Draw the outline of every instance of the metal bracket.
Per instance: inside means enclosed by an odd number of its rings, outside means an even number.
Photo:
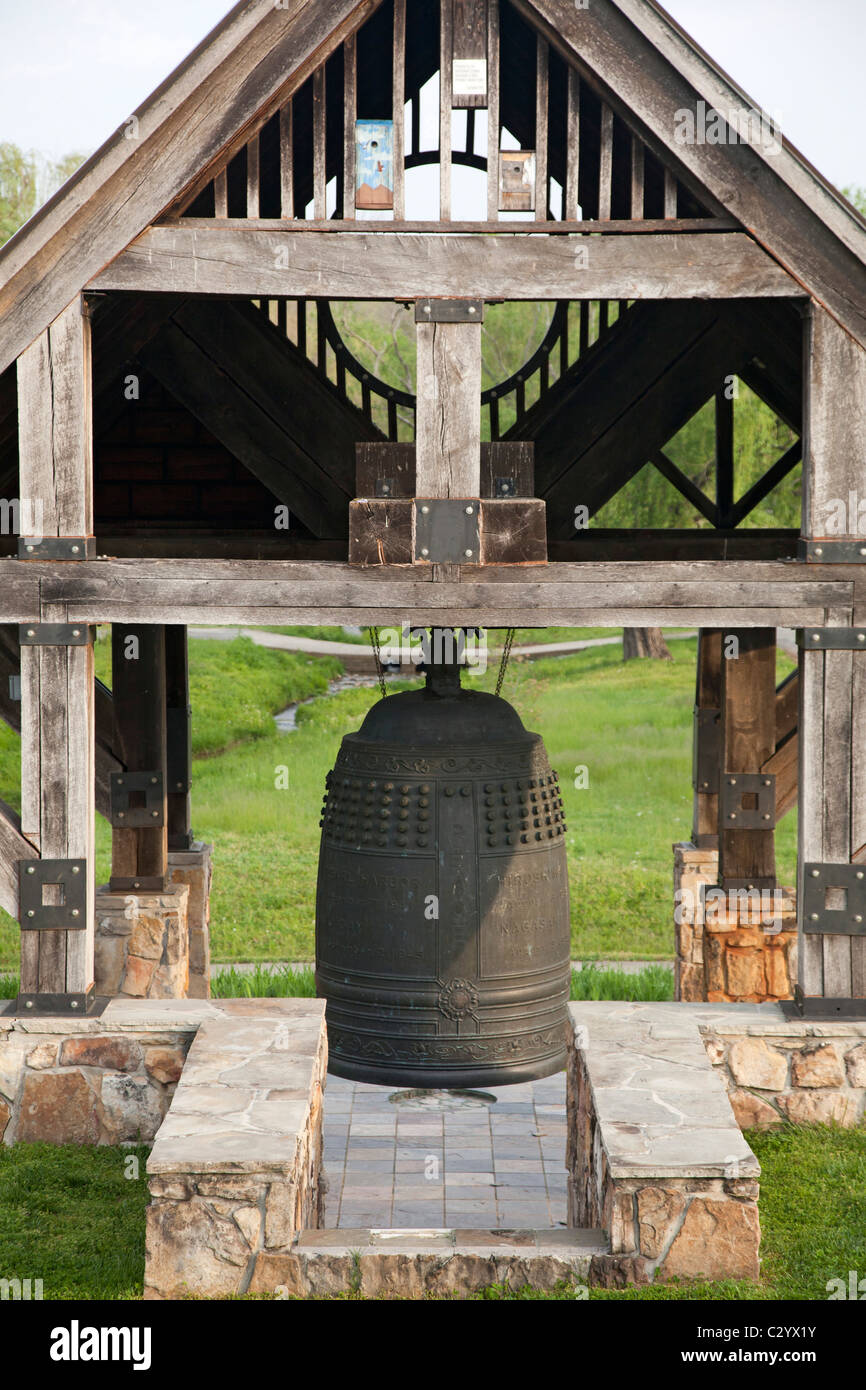
[[[866,650],[866,628],[840,628],[817,628],[797,629],[796,634],[797,646],[804,650]]]
[[[93,629],[86,624],[39,623],[19,625],[19,638],[21,646],[87,646],[93,643]]]
[[[86,896],[87,874],[86,859],[23,859],[18,861],[19,873],[19,914],[21,930],[84,930],[87,926]],[[44,886],[60,887],[62,902],[58,904],[45,904],[44,899]]]
[[[192,789],[188,773],[191,759],[190,726],[191,708],[187,706],[169,706],[166,711],[166,739],[167,789],[168,793],[187,793]],[[177,777],[179,768],[183,774],[182,778]]]
[[[110,821],[113,828],[126,829],[150,827],[161,828],[164,824],[165,817],[164,796],[164,778],[161,769],[148,771],[111,773],[110,778]],[[143,805],[131,805],[131,797],[136,794],[144,798]]]
[[[163,893],[169,885],[167,876],[149,876],[127,877],[111,876],[109,882],[109,891],[121,893]]]
[[[485,303],[482,299],[423,299],[415,302],[415,323],[483,323]]]
[[[375,496],[378,498],[392,498],[397,496],[397,485],[395,477],[381,477],[376,479],[375,486]]]
[[[720,767],[721,749],[721,733],[720,710],[716,708],[702,707],[695,706],[693,726],[693,787],[696,791],[711,794],[717,794]]]
[[[443,563],[480,563],[479,499],[415,499],[415,527],[414,562]]]
[[[45,1016],[82,1016],[93,1017],[102,1015],[109,1001],[109,997],[80,992],[67,994],[61,993],[31,993],[19,994],[14,1006],[14,1013],[18,1015]]]
[[[803,878],[802,907],[803,930],[807,934],[833,934],[855,936],[866,936],[866,868],[853,864],[805,863]],[[842,907],[828,907],[827,894],[834,890],[843,903]]]
[[[516,497],[518,491],[515,477],[501,477],[497,476],[494,481],[494,498],[509,498]]]
[[[760,773],[751,774],[725,771],[720,777],[719,830],[766,830],[774,828],[776,821],[776,778],[774,774]],[[746,808],[743,803],[746,796],[756,798],[756,805]]]
[[[834,564],[866,564],[866,538],[846,540],[826,539],[808,539],[800,538],[798,542],[798,560],[807,563]]]
[[[94,558],[96,553],[95,537],[19,537],[18,558],[26,560],[43,560],[82,561]]]
[[[860,998],[814,997],[804,995],[801,987],[798,983],[794,989],[794,996],[792,1000],[781,1001],[781,1008],[786,1019],[812,1021],[832,1020],[843,1021],[857,1021],[866,1020],[866,999]]]

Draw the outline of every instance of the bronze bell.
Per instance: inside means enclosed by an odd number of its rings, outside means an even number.
[[[368,713],[359,732],[344,737],[334,770],[328,775],[317,889],[316,928],[316,992],[327,1000],[329,1068],[335,1075],[366,1082],[435,1088],[462,1088],[522,1082],[550,1075],[564,1067],[566,1010],[570,981],[570,921],[563,803],[540,736],[526,731],[514,708],[498,696],[461,688],[457,661],[443,660],[427,667],[426,688],[382,698]]]

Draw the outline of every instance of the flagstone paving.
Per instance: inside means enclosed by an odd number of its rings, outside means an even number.
[[[413,1092],[410,1099],[394,1103],[400,1088],[369,1085],[328,1076],[324,1104],[324,1164],[327,1183],[325,1226],[333,1228],[561,1228],[566,1226],[566,1111],[565,1072],[550,1078],[522,1085],[496,1087],[473,1094],[496,1098],[490,1103],[453,1092]]]

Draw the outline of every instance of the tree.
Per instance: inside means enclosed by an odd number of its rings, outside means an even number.
[[[843,194],[858,210],[862,214],[866,217],[866,187],[854,185],[850,185],[842,189]]]
[[[33,214],[78,168],[85,156],[79,153],[70,153],[54,161],[34,151],[25,151],[11,142],[0,142],[0,245],[8,241]]]
[[[623,661],[632,659],[645,658],[673,660],[660,628],[625,628],[623,632]]]

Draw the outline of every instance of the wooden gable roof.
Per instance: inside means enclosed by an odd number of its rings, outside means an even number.
[[[270,0],[244,0],[0,252],[0,369],[1,373],[96,275],[146,229],[196,189],[256,131],[380,9],[384,0],[287,0],[279,8]],[[723,112],[754,105],[653,0],[597,0],[580,10],[569,0],[500,0],[546,38],[552,48],[656,151],[667,156],[691,188],[705,191],[707,207],[728,212],[865,347],[866,343],[866,221],[785,141],[775,155],[757,144],[683,145],[677,140],[677,113],[701,100]]]

